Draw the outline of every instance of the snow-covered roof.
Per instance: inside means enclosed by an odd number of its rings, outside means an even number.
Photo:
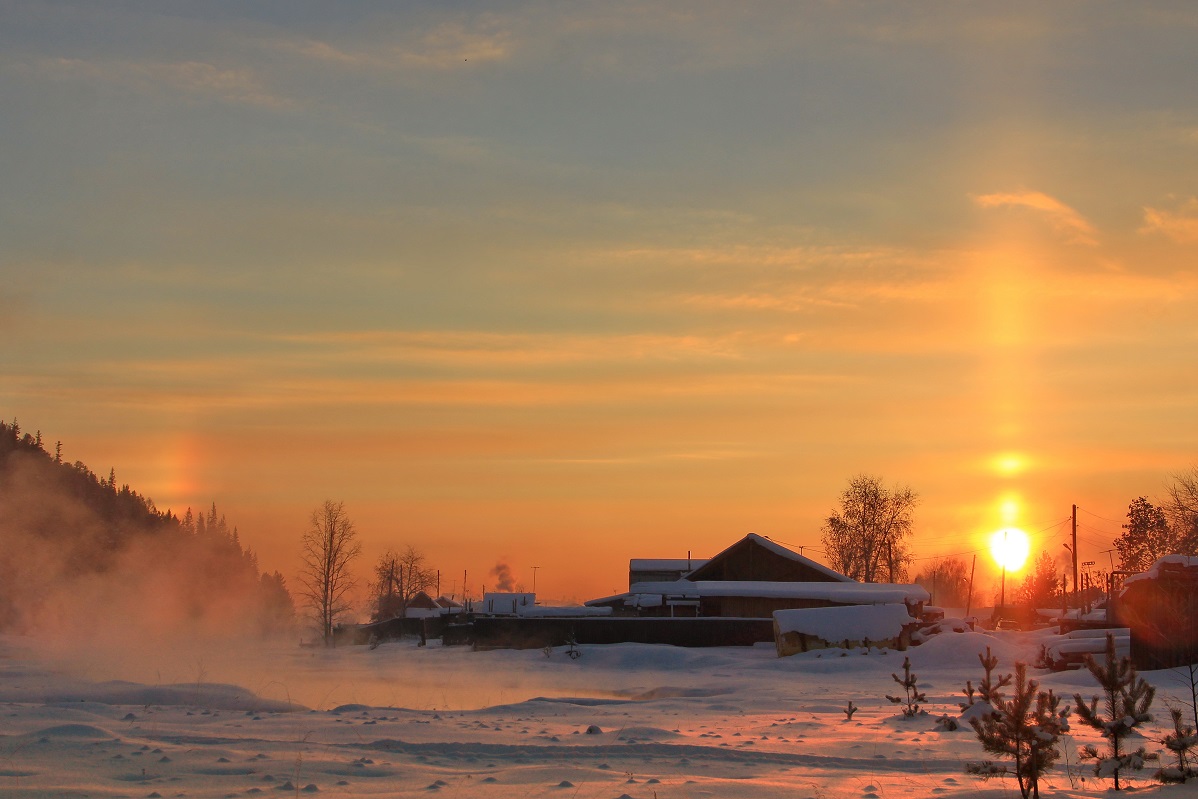
[[[848,640],[857,641],[882,641],[899,637],[905,625],[915,624],[919,621],[910,616],[904,604],[881,604],[840,607],[783,610],[775,611],[773,615],[780,633],[794,632],[814,636],[828,642]]]
[[[1164,572],[1171,571],[1175,573],[1179,570],[1198,567],[1198,557],[1178,555],[1166,555],[1156,560],[1147,571],[1125,577],[1123,581],[1124,586],[1141,580],[1156,579],[1160,578]]]
[[[709,559],[647,559],[639,558],[630,560],[630,571],[680,571],[684,572],[696,569],[706,564]]]
[[[706,597],[746,597],[823,600],[851,604],[875,604],[929,601],[931,595],[920,585],[847,582],[701,581],[680,580],[671,582],[649,582],[633,584],[628,595],[653,594],[693,598]]]

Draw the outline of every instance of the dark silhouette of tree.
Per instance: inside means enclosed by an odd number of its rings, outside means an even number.
[[[1180,472],[1172,475],[1167,488],[1168,497],[1164,504],[1164,508],[1178,542],[1177,552],[1171,554],[1198,555],[1198,465],[1194,465],[1188,472]]]
[[[900,582],[905,581],[907,566],[911,559],[905,542],[912,530],[914,509],[919,497],[910,488],[898,486],[888,490],[882,483],[881,478],[862,474],[852,478],[839,499],[839,509],[826,519],[822,529],[824,548],[832,566],[846,575],[865,582]]]
[[[969,567],[961,558],[947,558],[927,565],[913,580],[933,594],[933,603],[940,606],[955,607],[963,607],[967,604],[969,588]]]
[[[1124,531],[1114,542],[1120,556],[1122,570],[1140,572],[1147,570],[1156,559],[1169,554],[1194,554],[1192,536],[1186,536],[1183,527],[1176,528],[1171,524],[1165,509],[1152,504],[1144,497],[1140,497],[1129,504],[1127,515],[1128,520],[1122,527]]]
[[[1056,565],[1047,552],[1041,552],[1037,558],[1032,569],[1025,577],[1017,592],[1018,600],[1034,608],[1043,608],[1059,606],[1061,599],[1061,576],[1057,571]]]
[[[427,566],[425,554],[411,545],[407,545],[400,554],[390,549],[380,557],[375,566],[375,579],[372,585],[374,610],[373,617],[375,621],[398,617],[406,617],[407,608],[415,596],[422,591],[431,591],[436,583],[436,572]]]
[[[336,621],[350,606],[348,594],[356,584],[349,565],[361,553],[361,545],[356,539],[356,531],[344,508],[344,503],[327,500],[312,512],[309,529],[303,534],[300,579],[304,602],[318,626],[325,646],[333,646],[333,631]]]

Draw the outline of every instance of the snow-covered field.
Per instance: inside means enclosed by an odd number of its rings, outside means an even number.
[[[931,714],[905,720],[884,696],[902,691],[890,674],[902,668],[902,652],[829,650],[779,660],[772,647],[695,649],[642,645],[586,646],[576,661],[562,651],[478,651],[405,642],[325,651],[286,646],[145,646],[120,653],[52,648],[25,638],[0,636],[0,797],[272,797],[289,795],[602,798],[777,797],[1019,796],[1013,780],[982,782],[964,773],[964,763],[983,759],[973,731],[940,732],[934,722],[941,713],[957,714],[965,682],[982,676],[976,653],[990,645],[1004,674],[1019,659],[1031,661],[1038,650],[1036,633],[945,633],[908,652]],[[1075,725],[1067,756],[1045,786],[1054,796],[1107,796],[1110,786],[1077,762],[1076,745],[1098,738]],[[1147,673],[1159,691],[1149,738],[1161,738],[1167,696],[1181,696],[1181,684],[1172,672]],[[1095,688],[1088,672],[1037,673],[1045,688],[1090,696]],[[1146,773],[1131,783],[1139,793],[1188,797],[1193,787],[1157,788]],[[850,722],[842,710],[850,699],[859,709]]]

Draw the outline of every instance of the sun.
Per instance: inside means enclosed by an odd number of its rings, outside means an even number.
[[[1008,571],[1018,571],[1026,562],[1030,548],[1030,542],[1027,533],[1018,528],[1011,527],[999,530],[992,534],[990,541],[990,550],[996,562]]]

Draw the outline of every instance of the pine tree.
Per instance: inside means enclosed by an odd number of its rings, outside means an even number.
[[[1095,774],[1100,777],[1113,777],[1115,790],[1120,790],[1119,773],[1142,768],[1145,761],[1151,758],[1142,746],[1131,752],[1123,752],[1123,744],[1137,725],[1152,719],[1148,711],[1156,690],[1138,675],[1129,658],[1117,658],[1113,636],[1108,634],[1103,665],[1099,665],[1092,656],[1087,656],[1086,665],[1103,690],[1106,718],[1101,715],[1098,708],[1099,696],[1094,696],[1088,705],[1078,693],[1074,695],[1079,718],[1109,741],[1109,754],[1102,754],[1091,744],[1081,749],[1081,758],[1095,760]]]
[[[1183,723],[1183,710],[1179,707],[1170,707],[1170,713],[1174,731],[1165,736],[1160,742],[1176,757],[1176,765],[1162,767],[1155,775],[1160,782],[1178,784],[1184,783],[1190,778],[1198,776],[1198,768],[1194,764],[1193,748],[1198,747],[1198,736],[1194,727]]]
[[[1015,663],[1014,692],[1009,700],[1004,698],[996,687],[987,700],[994,712],[970,718],[970,722],[985,751],[1015,761],[1013,770],[990,761],[967,765],[967,771],[985,779],[1011,773],[1015,775],[1023,798],[1039,799],[1038,787],[1041,776],[1053,766],[1060,753],[1056,746],[1059,736],[1068,730],[1068,708],[1059,710],[1060,698],[1051,691],[1038,691],[1039,685],[1036,680],[1027,680],[1027,664]],[[999,680],[1000,687],[1011,683],[1009,673]],[[990,669],[987,669],[986,682],[990,682]]]
[[[899,697],[889,695],[885,697],[893,703],[904,705],[901,709],[903,716],[909,718],[916,716],[919,712],[919,702],[926,702],[926,695],[917,690],[917,677],[911,671],[910,657],[905,657],[903,665],[904,677],[900,678],[896,673],[892,673],[892,678],[904,688],[906,695]]]

